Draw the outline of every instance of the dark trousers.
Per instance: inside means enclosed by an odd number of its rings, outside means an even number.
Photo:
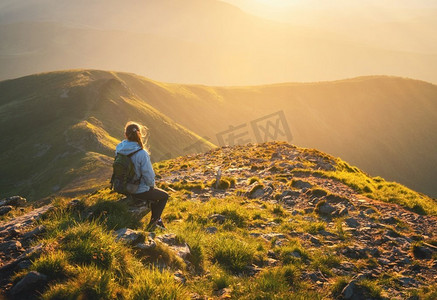
[[[151,218],[151,222],[158,220],[160,218],[163,211],[166,205],[169,195],[164,191],[160,189],[156,188],[151,188],[150,190],[142,193],[132,195],[137,199],[145,201],[149,201],[151,204],[151,209],[152,213]]]

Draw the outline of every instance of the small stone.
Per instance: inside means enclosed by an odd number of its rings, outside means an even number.
[[[266,261],[266,265],[272,267],[272,266],[276,266],[280,263],[279,262],[277,259],[271,258],[267,258]]]
[[[223,215],[219,214],[212,214],[214,215],[210,215],[209,218],[210,219],[214,222],[222,224],[226,219],[227,218]]]
[[[310,234],[309,239],[312,243],[317,245],[321,244],[320,239],[319,239],[316,237],[312,235],[311,236]]]
[[[185,284],[187,280],[182,271],[179,270],[174,273],[174,279],[178,282],[182,284]]]
[[[34,271],[31,271],[13,287],[10,291],[10,295],[15,295],[20,294],[26,291],[33,290],[44,285],[47,281],[47,276],[38,272]]]
[[[269,241],[273,239],[273,238],[282,239],[286,238],[286,236],[284,234],[280,233],[266,233],[268,234],[263,234],[262,237],[267,240]]]
[[[348,226],[354,228],[358,227],[360,225],[358,221],[354,218],[347,218],[345,221]]]
[[[29,260],[24,260],[22,261],[17,264],[18,269],[22,270],[27,269],[32,265],[32,262]]]
[[[345,207],[344,207],[340,209],[338,213],[339,217],[340,216],[348,215],[348,209]]]
[[[325,202],[317,208],[317,209],[320,214],[327,215],[331,215],[335,210],[335,208],[331,205],[330,204]]]
[[[205,230],[206,232],[210,234],[214,234],[218,232],[218,231],[217,227],[207,227]]]

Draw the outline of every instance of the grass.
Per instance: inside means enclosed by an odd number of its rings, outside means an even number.
[[[213,262],[216,262],[222,266],[226,269],[236,274],[244,272],[246,267],[252,263],[255,258],[255,254],[256,250],[253,245],[245,241],[241,240],[230,234],[226,234],[217,237],[214,241],[211,258]]]
[[[34,243],[43,243],[44,253],[40,256],[33,256],[31,269],[49,275],[48,286],[40,292],[43,299],[75,298],[90,299],[108,298],[121,299],[183,299],[196,294],[202,298],[220,297],[221,289],[228,288],[225,296],[237,299],[320,299],[324,297],[337,297],[350,278],[336,275],[333,271],[344,258],[339,247],[326,247],[325,242],[331,238],[341,245],[350,245],[355,241],[355,237],[343,229],[344,216],[325,221],[312,211],[296,206],[297,214],[293,213],[273,200],[273,195],[268,199],[251,199],[245,194],[237,195],[228,178],[229,184],[225,193],[210,188],[208,180],[182,180],[172,183],[174,188],[169,191],[170,197],[163,215],[168,231],[155,234],[175,233],[178,244],[187,244],[191,253],[183,260],[176,255],[172,249],[156,240],[156,248],[151,250],[140,250],[115,240],[113,230],[125,227],[142,231],[146,221],[135,219],[128,210],[132,203],[106,188],[79,198],[79,204],[73,208],[68,206],[69,198],[58,198],[54,201],[55,209],[39,222],[48,230]],[[293,172],[277,181],[275,176],[263,177],[264,184],[257,176],[251,179],[248,168],[246,173],[233,177],[236,186],[248,190],[246,183],[251,183],[253,187],[273,184],[275,193],[280,195],[283,190],[289,190]],[[180,163],[186,166],[187,171],[198,168],[207,173],[211,169],[182,157],[176,159],[157,163],[164,189],[171,186],[164,178],[177,170]],[[380,279],[360,282],[360,286],[368,295],[383,296],[382,288],[394,287],[394,281]],[[325,198],[328,203],[341,203],[349,200],[315,185],[308,190],[308,195],[321,198],[319,205]],[[328,279],[328,283],[320,287],[300,274],[319,271]],[[375,268],[376,260],[370,258],[358,260],[346,259],[358,269]],[[245,163],[221,156],[225,165],[244,167]],[[270,233],[281,233],[285,235],[284,239],[265,240],[263,236]],[[172,275],[177,271],[184,275],[186,281],[182,286]],[[321,176],[327,171],[307,169],[306,175]],[[404,225],[397,221],[390,229],[404,232]],[[434,295],[432,290],[418,289],[415,293],[422,295]],[[211,217],[214,213],[224,216],[225,222],[217,222]],[[308,233],[316,235],[323,245],[315,245]],[[24,276],[28,270],[15,274],[15,283]],[[209,197],[196,197],[196,190],[207,193]],[[324,238],[323,229],[335,234]],[[382,223],[376,210],[374,221]],[[350,167],[349,173],[359,172],[357,168]],[[214,150],[211,154],[220,156],[220,150]],[[374,181],[381,185],[384,181],[378,178]],[[261,269],[254,275],[254,265]],[[269,162],[271,151],[264,157]],[[370,207],[359,206],[360,211]],[[215,226],[214,232],[206,229]],[[313,164],[301,164],[309,168]]]
[[[398,183],[386,181],[380,177],[372,177],[355,167],[352,167],[345,162],[338,159],[337,167],[337,171],[323,171],[323,176],[336,179],[344,183],[352,188],[359,193],[370,198],[387,202],[399,204],[407,209],[420,214],[437,215],[437,205],[436,201],[427,196],[414,191]]]

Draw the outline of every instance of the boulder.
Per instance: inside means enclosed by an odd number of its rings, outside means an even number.
[[[317,206],[316,210],[317,210],[319,214],[326,215],[328,216],[332,214],[336,209],[336,208],[329,204],[330,203],[325,202],[318,206]]]
[[[12,196],[10,197],[9,197],[0,201],[0,206],[10,205],[13,206],[22,206],[26,203],[26,199],[22,197],[18,196]]]
[[[132,245],[144,242],[145,238],[144,234],[139,231],[137,231],[127,228],[123,228],[116,231],[115,230],[116,238],[116,239],[128,244]]]
[[[24,292],[32,291],[41,287],[44,286],[47,281],[47,276],[38,272],[34,271],[31,271],[22,279],[10,290],[10,294],[14,296],[20,294]]]
[[[0,252],[7,252],[14,251],[18,251],[22,249],[22,245],[19,241],[13,240],[14,241],[9,241],[1,243],[0,244]]]
[[[4,206],[0,207],[0,216],[4,215],[11,211],[13,207],[8,205],[9,206]]]
[[[354,228],[358,227],[360,225],[358,221],[354,218],[350,217],[352,218],[347,218],[345,221],[348,226]]]

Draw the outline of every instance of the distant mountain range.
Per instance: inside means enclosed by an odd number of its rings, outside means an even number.
[[[198,85],[169,84],[151,80],[133,74],[92,70],[73,70],[38,74],[0,82],[0,134],[4,148],[0,155],[0,189],[3,196],[18,194],[33,198],[59,193],[75,193],[93,189],[108,183],[115,145],[123,136],[123,126],[127,120],[137,120],[150,128],[150,146],[153,160],[157,161],[185,154],[205,151],[216,146],[252,142],[263,142],[274,139],[285,140],[300,146],[316,148],[347,160],[374,176],[379,175],[389,180],[394,180],[433,197],[437,195],[435,180],[437,176],[437,86],[421,81],[392,77],[365,77],[331,82],[309,83],[288,83],[272,85],[239,87],[214,87]]]
[[[112,0],[82,1],[52,0],[5,0],[0,6],[0,80],[41,72],[77,68],[124,70],[166,82],[197,83],[212,85],[248,85],[278,82],[327,80],[377,74],[386,74],[420,79],[436,83],[437,55],[432,29],[434,24],[433,18],[421,18],[419,23],[415,21],[395,23],[373,23],[351,28],[347,34],[340,30],[336,32],[334,27],[329,30],[317,23],[307,27],[270,21],[246,13],[230,4],[214,0],[189,0],[133,1],[123,2]],[[322,17],[329,23],[339,24],[328,20],[336,17],[328,14]],[[366,26],[372,26],[367,35],[360,34]]]

